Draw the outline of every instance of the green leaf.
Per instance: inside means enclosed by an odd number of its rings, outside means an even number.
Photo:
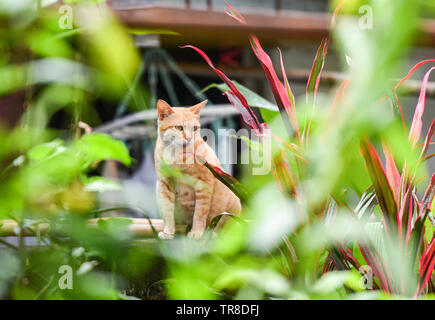
[[[134,296],[127,295],[121,292],[118,293],[118,298],[121,300],[142,300]]]
[[[97,223],[99,227],[100,228],[105,231],[115,236],[123,235],[128,227],[133,222],[131,219],[123,217],[110,217],[112,218],[104,219],[99,219]]]
[[[431,219],[426,219],[425,222],[425,232],[426,238],[429,244],[432,239],[435,233],[435,226],[432,224]]]
[[[181,35],[181,34],[175,31],[167,29],[163,29],[143,28],[129,28],[128,30],[131,34],[138,35],[158,34],[171,35]]]
[[[60,139],[56,139],[50,142],[41,144],[34,147],[28,151],[28,158],[34,160],[41,160],[53,155],[54,155],[65,150],[65,148],[63,145],[63,141]]]
[[[288,281],[280,274],[270,269],[263,269],[259,270],[246,268],[242,268],[237,270],[231,270],[221,275],[214,284],[216,288],[235,288],[244,283],[247,283],[265,293],[273,295],[278,297],[281,296],[283,297],[289,294],[290,288]]]
[[[347,271],[335,271],[333,272],[329,272],[322,276],[314,285],[312,289],[315,293],[326,294],[331,292],[343,286],[349,280],[351,273]]]
[[[236,87],[246,99],[250,107],[255,107],[269,110],[274,111],[278,114],[278,107],[261,96],[242,85],[235,81],[232,81]],[[226,92],[229,88],[226,84],[222,83],[220,84],[212,84],[203,89],[203,92],[208,90],[214,87],[218,89],[222,92]]]
[[[264,108],[260,108],[260,113],[264,121],[270,126],[273,121],[279,114],[279,112],[277,111],[273,111],[269,109]]]
[[[95,192],[104,192],[109,191],[120,190],[123,188],[117,182],[103,177],[93,177],[86,179],[84,190],[88,191]]]
[[[84,262],[83,265],[82,263],[76,273],[77,276],[80,276],[88,273],[94,269],[98,264],[99,263],[95,260],[90,261]]]
[[[263,154],[263,145],[257,141],[252,140],[248,137],[239,135],[232,135],[235,139],[239,139],[245,142],[249,148],[261,152],[260,155],[261,157]]]
[[[79,34],[84,33],[85,29],[83,28],[77,28],[75,29],[62,32],[59,33],[52,37],[52,40],[57,40],[65,38]]]
[[[81,299],[85,300],[114,300],[118,299],[118,293],[114,286],[114,280],[117,280],[117,275],[105,273],[94,270],[78,277],[76,282],[74,282],[74,291],[79,295]]]
[[[60,38],[54,38],[53,33],[43,30],[45,31],[35,31],[31,33],[27,36],[25,40],[30,49],[36,54],[45,57],[54,57],[73,58],[74,54],[72,49],[66,41],[60,40]]]
[[[324,38],[321,43],[316,54],[312,67],[310,75],[308,80],[306,89],[307,101],[309,96],[313,96],[315,102],[315,98],[317,94],[319,82],[325,62],[327,52],[329,44],[329,38]]]
[[[278,107],[269,101],[242,85],[235,81],[233,81],[238,90],[242,93],[248,102],[249,106],[259,108],[262,117],[265,122],[270,125],[272,121],[279,113]],[[224,83],[218,84],[213,83],[208,86],[202,90],[203,92],[208,90],[212,88],[216,88],[222,92],[229,90],[228,86]]]
[[[85,249],[82,247],[75,247],[77,248],[73,248],[71,253],[72,257],[77,258],[78,258],[84,254],[85,253]]]
[[[4,298],[7,297],[8,290],[10,282],[13,279],[19,274],[21,268],[21,264],[20,260],[14,253],[7,250],[1,250],[0,253],[0,298]]]
[[[108,135],[100,133],[91,133],[83,136],[79,141],[77,145],[78,149],[82,152],[86,159],[91,163],[104,160],[118,160],[128,167],[131,163],[131,158],[128,150],[124,143],[111,137]]]

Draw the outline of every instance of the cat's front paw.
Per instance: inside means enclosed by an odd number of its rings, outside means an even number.
[[[167,233],[163,231],[164,232],[159,232],[158,236],[159,236],[160,239],[165,240],[170,240],[174,238],[174,234],[168,233]]]
[[[203,237],[204,231],[190,231],[187,235],[189,238],[197,240],[201,239],[202,235]]]

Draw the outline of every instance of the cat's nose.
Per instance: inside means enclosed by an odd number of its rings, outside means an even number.
[[[185,141],[190,142],[192,139],[193,137],[194,136],[189,133],[185,132],[184,137]]]

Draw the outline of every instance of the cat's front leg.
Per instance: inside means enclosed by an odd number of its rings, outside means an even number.
[[[212,197],[212,193],[210,189],[206,188],[201,190],[196,191],[195,196],[195,207],[193,219],[192,228],[190,232],[188,233],[188,237],[194,239],[200,239],[206,230],[208,214],[209,214]]]
[[[174,207],[175,197],[174,193],[168,186],[168,184],[161,180],[157,180],[157,186],[156,190],[157,194],[157,200],[160,213],[163,218],[164,222],[164,227],[163,231],[158,234],[159,238],[164,239],[173,239],[175,232],[175,216],[174,211],[175,205]]]

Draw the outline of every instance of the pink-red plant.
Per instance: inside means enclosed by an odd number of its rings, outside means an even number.
[[[418,278],[416,286],[405,283],[406,274],[394,275],[392,263],[369,240],[358,242],[358,246],[365,261],[358,261],[353,251],[341,240],[337,238],[337,245],[329,250],[329,254],[323,265],[324,272],[334,269],[349,269],[351,265],[358,270],[362,264],[369,264],[375,276],[374,289],[382,289],[385,293],[419,296],[429,287],[433,287],[431,278],[435,265],[435,233],[429,244],[425,237],[425,222],[430,212],[435,192],[435,173],[432,177],[422,199],[418,200],[415,191],[417,181],[416,172],[406,161],[402,164],[400,173],[390,146],[384,140],[383,149],[385,157],[385,167],[377,151],[368,138],[363,138],[359,145],[372,185],[361,199],[360,205],[366,207],[379,205],[384,226],[382,236],[388,244],[393,244],[398,247],[404,264],[410,264],[410,270],[418,269]],[[287,152],[297,152],[296,165],[299,171],[310,165],[300,152],[308,145],[312,121],[310,119],[301,130],[296,113],[295,99],[287,78],[281,53],[280,62],[283,82],[278,78],[271,59],[263,49],[256,35],[250,35],[249,39],[253,52],[259,61],[263,69],[289,137],[295,137],[296,143],[291,145],[281,138],[271,134],[273,138],[281,143],[281,151],[273,158],[273,173],[284,195],[289,195],[298,199],[300,173],[294,171],[288,161]],[[229,88],[225,93],[231,104],[239,110],[245,123],[251,127],[259,136],[263,135],[267,124],[260,122],[249,105],[247,100],[228,77],[221,70],[217,69],[203,51],[193,46],[184,46],[195,49]],[[420,95],[409,132],[409,142],[414,149],[421,148],[417,167],[433,155],[426,155],[435,133],[435,120],[433,120],[423,143],[419,145],[422,128],[422,117],[426,103],[426,93],[429,76],[435,67],[427,72],[422,83]],[[316,53],[306,88],[306,102],[312,105],[314,111],[320,81],[329,45],[329,37],[325,37],[322,41]],[[410,71],[393,89],[392,104],[399,108],[402,122],[406,128],[400,103],[396,91],[419,67],[434,60],[425,60],[414,66]],[[339,87],[326,123],[331,123],[331,116],[346,99],[345,91],[351,80],[345,80]],[[241,186],[239,182],[222,171],[205,163],[215,176],[235,191]],[[236,10],[228,4],[227,14],[245,25],[247,20]],[[317,210],[320,216],[326,216],[334,210],[331,199],[330,203]],[[359,210],[353,211],[348,205],[332,197],[337,203],[355,213],[354,218],[359,219]],[[293,260],[297,258],[291,243],[286,238],[285,243]],[[344,1],[342,1],[332,15],[332,26],[334,26],[338,12]],[[418,260],[417,266],[412,264]]]

